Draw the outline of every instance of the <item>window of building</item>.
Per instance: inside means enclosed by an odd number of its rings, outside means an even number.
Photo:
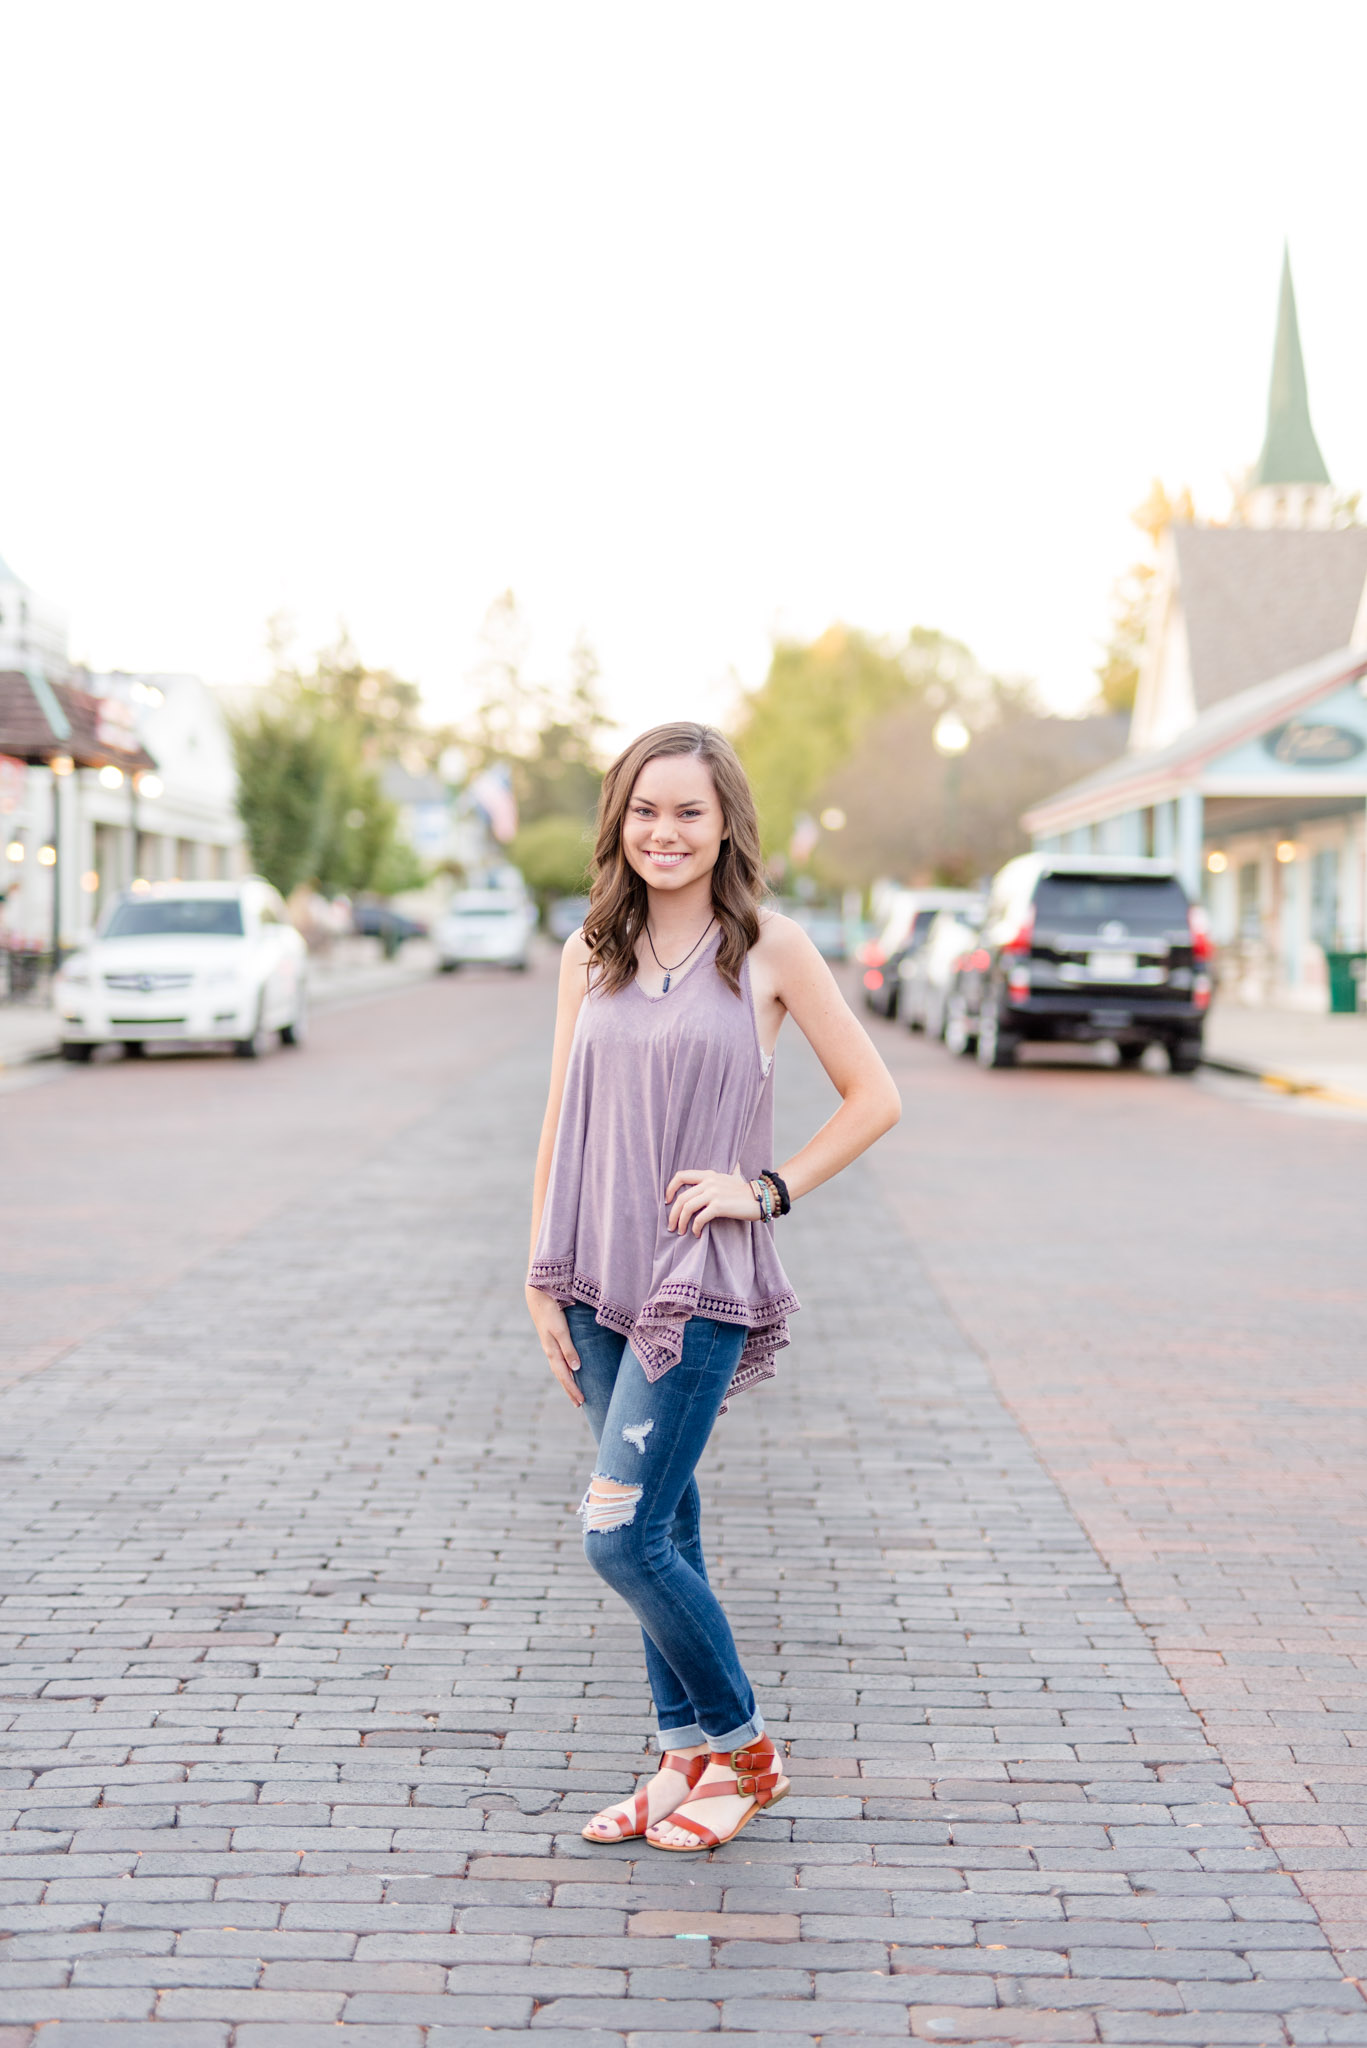
[[[1312,855],[1310,884],[1311,900],[1311,937],[1320,947],[1331,948],[1337,944],[1339,933],[1339,914],[1340,858],[1337,848],[1322,848]]]
[[[1238,868],[1238,929],[1241,939],[1254,939],[1261,935],[1259,868],[1257,862],[1246,862]]]

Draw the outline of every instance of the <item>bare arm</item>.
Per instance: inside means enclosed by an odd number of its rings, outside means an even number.
[[[899,1091],[866,1032],[847,1004],[829,968],[806,933],[788,919],[776,916],[765,919],[759,943],[751,955],[752,986],[782,1015],[792,1015],[842,1099],[838,1110],[788,1162],[778,1169],[794,1202],[841,1171],[901,1119]],[[752,1219],[760,1212],[749,1184],[737,1174],[698,1171],[675,1174],[666,1193],[672,1204],[669,1227],[681,1233],[691,1227],[696,1236],[713,1217]]]
[[[776,995],[812,1047],[842,1101],[839,1107],[813,1137],[779,1170],[794,1201],[839,1173],[900,1120],[901,1102],[898,1089],[866,1031],[848,1005],[827,964],[806,933],[786,919],[775,918],[764,935],[773,941],[773,984]]]
[[[587,988],[588,947],[579,933],[567,940],[562,955],[548,1099],[538,1147],[533,1186],[530,1258],[534,1255],[542,1218],[576,1022]],[[579,1364],[563,1309],[553,1298],[528,1284],[526,1294],[529,1310],[550,1367],[576,1405],[583,1404],[574,1376]]]

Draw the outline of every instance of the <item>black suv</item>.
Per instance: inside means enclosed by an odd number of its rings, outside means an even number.
[[[1045,856],[1032,853],[1007,863],[992,884],[982,928],[955,971],[944,1036],[952,1052],[974,1052],[983,1067],[1009,1066],[1023,1041],[1114,1041],[1125,1065],[1137,1064],[1149,1043],[1164,1044],[1173,1072],[1192,1073],[1200,1062],[1204,1019],[1211,992],[1211,947],[1202,910],[1190,904],[1170,862],[1102,856]]]

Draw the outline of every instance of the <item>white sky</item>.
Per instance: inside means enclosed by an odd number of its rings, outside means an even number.
[[[261,675],[266,616],[286,609],[311,649],[345,617],[365,657],[416,677],[441,715],[460,709],[486,604],[512,584],[533,628],[533,669],[554,675],[581,625],[598,646],[611,706],[626,726],[724,708],[729,675],[759,681],[775,629],[808,635],[838,617],[880,631],[935,624],[1070,709],[1086,699],[1113,578],[1142,547],[1126,516],[1155,475],[1194,486],[1203,509],[1224,510],[1224,477],[1256,457],[1261,437],[1282,237],[1290,236],[1316,429],[1336,482],[1367,485],[1362,105],[1367,19],[1361,0],[721,0],[0,0],[7,80],[0,140],[5,315],[0,323],[0,556],[71,614],[73,653],[99,666],[197,670],[215,682]]]

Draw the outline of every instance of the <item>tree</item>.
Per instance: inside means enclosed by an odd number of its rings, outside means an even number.
[[[345,638],[321,654],[309,674],[284,660],[278,632],[276,674],[252,708],[228,720],[238,777],[239,805],[256,868],[286,894],[305,881],[327,895],[364,890],[389,895],[422,881],[421,864],[398,836],[398,810],[383,794],[377,768],[419,733],[427,746],[434,738],[417,725],[417,687],[363,666]]]
[[[586,822],[594,817],[603,775],[597,760],[601,737],[609,723],[598,693],[598,662],[592,646],[581,633],[571,653],[571,682],[559,706],[545,693],[547,715],[529,752],[513,761],[513,785],[524,824],[559,815]]]
[[[569,683],[563,687],[528,680],[525,674],[529,636],[514,593],[508,589],[490,606],[481,629],[482,655],[474,676],[481,693],[471,740],[482,767],[496,761],[506,763],[523,825],[558,816],[585,822],[593,817],[602,780],[598,758],[602,736],[610,724],[598,691],[599,664],[591,644],[581,631],[571,650]]]
[[[766,682],[745,701],[735,742],[756,793],[765,850],[773,865],[783,866],[797,818],[844,805],[830,792],[843,784],[840,771],[856,754],[862,759],[871,733],[901,716],[908,732],[921,734],[929,761],[937,760],[929,738],[938,715],[953,708],[975,729],[989,724],[1009,701],[1028,700],[1028,692],[987,674],[965,644],[933,628],[915,627],[901,643],[878,639],[843,626],[834,626],[811,644],[778,643]],[[819,840],[812,872],[826,881],[863,879],[894,870],[876,867],[866,874],[867,863],[838,854],[830,837]]]
[[[1186,486],[1171,498],[1160,479],[1154,479],[1147,499],[1131,515],[1131,520],[1150,540],[1150,555],[1132,564],[1113,586],[1111,605],[1111,631],[1097,673],[1102,704],[1112,713],[1129,713],[1133,707],[1147,635],[1148,620],[1160,542],[1169,525],[1193,523],[1196,515],[1191,492]]]
[[[1116,757],[1124,749],[1125,721],[1113,716],[1069,720],[1040,713],[1025,689],[999,686],[987,716],[978,712],[978,727],[964,753],[946,759],[933,744],[937,710],[922,699],[871,723],[854,755],[823,786],[817,802],[844,810],[848,822],[842,830],[822,835],[813,866],[832,886],[864,886],[880,875],[915,884],[969,885],[1027,846],[1019,818],[1031,804]]]
[[[811,809],[817,789],[853,748],[869,721],[909,699],[914,689],[898,653],[887,644],[843,625],[834,625],[810,644],[782,640],[775,645],[765,683],[745,697],[734,741],[755,794],[766,855],[784,856],[798,817]]]
[[[509,858],[521,872],[529,890],[543,902],[556,896],[575,896],[587,893],[589,865],[593,849],[593,834],[582,818],[552,813],[522,826],[507,850]]]

